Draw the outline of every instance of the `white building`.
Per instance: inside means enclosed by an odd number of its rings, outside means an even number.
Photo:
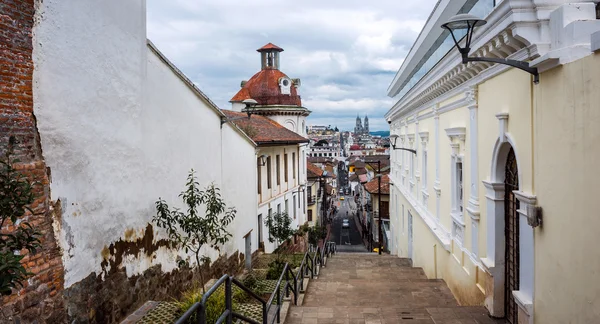
[[[256,186],[258,209],[254,218],[259,226],[256,236],[260,246],[267,252],[272,252],[277,246],[269,241],[268,230],[264,224],[267,217],[272,213],[286,211],[292,219],[292,227],[297,228],[307,222],[306,213],[306,161],[308,141],[306,137],[306,118],[311,112],[302,105],[297,89],[300,85],[300,79],[291,79],[279,70],[280,64],[279,56],[283,49],[270,43],[257,50],[261,55],[261,70],[248,80],[242,82],[242,87],[231,100],[233,111],[225,111],[230,118],[243,117],[234,121],[255,143],[256,153]],[[242,102],[247,99],[255,99],[259,104],[249,108]],[[252,109],[252,118],[244,119],[247,109]]]

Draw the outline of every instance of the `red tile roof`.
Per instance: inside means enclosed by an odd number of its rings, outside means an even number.
[[[317,178],[321,176],[322,176],[323,172],[324,171],[314,164],[308,161],[307,162],[307,178]]]
[[[279,52],[285,51],[283,49],[269,42],[269,43],[265,45],[259,49],[256,50],[259,52],[267,51],[271,50],[275,50]]]
[[[377,194],[378,192],[378,186],[379,186],[378,182],[379,182],[377,178],[374,178],[374,179],[365,184],[364,186],[367,191],[372,194]],[[389,194],[390,192],[390,180],[388,175],[383,175],[381,179],[381,194]]]
[[[330,196],[333,192],[334,187],[328,184],[326,184],[326,185],[327,192]]]
[[[278,123],[266,117],[258,115],[252,115],[250,119],[245,118],[232,121],[256,143],[260,146],[278,145],[285,144],[290,144],[307,143],[309,140],[301,136],[294,132],[289,130]],[[228,118],[241,117],[247,117],[246,113],[237,112],[229,110],[221,110]]]
[[[289,105],[301,107],[301,99],[298,94],[296,86],[292,85],[290,89],[290,95],[281,94],[281,90],[279,84],[279,80],[284,77],[289,79],[286,74],[276,69],[263,69],[250,78],[238,92],[238,93],[231,98],[230,102],[240,102],[246,99],[253,99],[257,101],[259,105]]]

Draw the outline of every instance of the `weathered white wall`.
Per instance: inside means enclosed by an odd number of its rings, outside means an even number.
[[[241,253],[245,253],[245,241],[244,237],[250,232],[252,252],[258,249],[257,222],[257,197],[256,192],[257,182],[257,177],[256,164],[257,158],[255,146],[248,140],[243,137],[230,123],[223,125],[222,136],[222,168],[221,168],[223,184],[222,191],[228,205],[230,204],[236,207],[237,215],[230,227],[233,238],[227,245],[226,251],[230,253],[237,250]],[[207,170],[211,170],[210,166]]]
[[[303,152],[298,153],[300,149],[297,145],[290,145],[286,146],[261,147],[257,155],[259,156],[264,154],[271,157],[271,168],[272,186],[270,190],[267,185],[267,163],[262,168],[261,175],[262,189],[262,195],[259,195],[258,213],[256,217],[262,213],[263,224],[263,241],[265,245],[265,252],[269,253],[273,251],[276,247],[274,243],[269,242],[268,237],[268,229],[263,222],[267,219],[269,207],[273,213],[277,213],[277,205],[281,203],[281,212],[285,211],[285,200],[288,199],[288,213],[292,220],[292,228],[295,229],[306,222],[306,209],[302,206],[307,203],[303,197],[304,193],[302,191],[298,192],[300,183],[306,183],[306,159],[302,158]],[[296,159],[298,160],[298,155],[302,157],[295,163],[297,168],[300,164],[300,170],[295,171],[301,174],[293,180],[292,173],[293,169],[291,160],[292,156],[292,152],[296,152]],[[280,185],[277,185],[276,160],[276,155],[280,155],[280,167],[281,171],[280,180]],[[288,153],[288,182],[285,182],[284,173],[284,154]],[[296,217],[294,217],[294,199],[296,199]]]
[[[202,188],[212,182],[221,188],[228,205],[237,207],[238,213],[236,224],[246,224],[243,220],[256,210],[255,196],[238,194],[235,181],[241,184],[253,183],[255,177],[239,165],[254,159],[254,153],[245,139],[232,133],[231,129],[220,130],[220,116],[185,83],[146,45],[144,1],[69,1],[47,0],[40,4],[39,19],[35,29],[34,74],[35,109],[45,160],[52,173],[51,186],[52,201],[61,200],[62,216],[56,227],[62,248],[65,271],[65,288],[69,287],[91,274],[101,272],[101,263],[105,257],[110,258],[107,247],[118,240],[133,241],[139,238],[156,213],[154,203],[161,196],[173,207],[183,207],[178,196],[183,189],[188,171],[192,168],[198,171],[198,180]],[[126,268],[128,275],[140,273],[152,265],[161,264],[164,272],[175,268],[176,252],[160,248],[152,257],[140,252],[137,257],[126,256],[121,266]],[[243,239],[237,235],[250,229],[235,228],[235,239],[226,251],[243,247]],[[234,147],[242,153],[223,164],[222,148],[228,149]],[[154,241],[164,237],[164,233],[154,227]],[[217,256],[216,251],[206,251],[212,258]],[[228,168],[226,178],[220,166]]]

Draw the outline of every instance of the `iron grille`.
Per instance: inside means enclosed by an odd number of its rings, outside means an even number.
[[[512,292],[519,289],[519,216],[518,211],[520,203],[512,191],[519,189],[518,172],[517,163],[513,149],[511,148],[508,155],[505,172],[505,262],[505,313],[507,321],[512,324],[518,323],[518,307],[514,299]]]

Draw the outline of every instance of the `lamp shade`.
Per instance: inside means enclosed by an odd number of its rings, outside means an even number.
[[[441,27],[445,28],[451,31],[453,30],[466,29],[485,25],[488,22],[473,15],[467,14],[459,14],[451,17],[449,21],[441,25]]]
[[[390,144],[391,144],[394,149],[396,145],[396,142],[399,136],[397,134],[393,134],[389,136],[390,140]]]

